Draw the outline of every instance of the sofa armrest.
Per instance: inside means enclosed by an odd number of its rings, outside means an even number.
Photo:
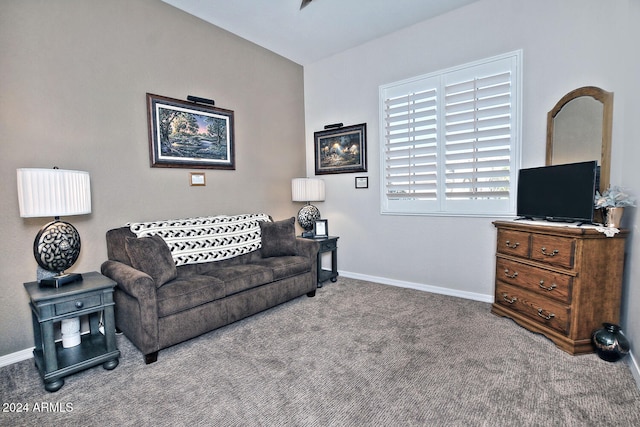
[[[296,250],[298,255],[306,257],[310,259],[312,263],[312,274],[314,278],[317,277],[317,270],[318,268],[317,257],[320,246],[318,242],[313,240],[299,237],[296,237]]]
[[[296,251],[299,256],[303,256],[315,259],[319,250],[320,244],[316,241],[311,239],[296,237]]]
[[[125,323],[117,326],[146,354],[157,350],[158,340],[158,318],[156,288],[154,280],[147,274],[119,261],[109,260],[103,263],[101,267],[102,274],[117,282],[116,293],[116,322]],[[124,292],[130,299],[135,300],[136,304],[118,304],[118,291]]]
[[[108,260],[103,263],[101,267],[102,274],[117,282],[119,289],[125,292],[129,295],[139,300],[151,301],[155,307],[156,299],[156,286],[154,280],[147,274],[128,265],[118,261]]]

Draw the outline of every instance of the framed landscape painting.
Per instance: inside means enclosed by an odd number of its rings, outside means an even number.
[[[234,138],[234,115],[233,111],[187,101],[179,100],[147,93],[147,102],[149,135],[150,162],[152,167],[195,168],[220,169],[235,169]]]
[[[315,170],[316,175],[327,174],[361,172],[367,172],[366,157],[366,123],[336,128],[314,132]]]

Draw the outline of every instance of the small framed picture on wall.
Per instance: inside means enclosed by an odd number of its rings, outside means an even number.
[[[192,172],[190,174],[190,185],[193,186],[206,186],[206,177],[204,173]]]
[[[368,177],[364,176],[366,177],[355,177],[355,188],[358,189],[364,189],[368,188]]]

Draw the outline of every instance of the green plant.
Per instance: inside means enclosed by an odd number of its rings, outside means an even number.
[[[615,207],[635,207],[635,198],[627,193],[621,188],[617,186],[611,186],[601,194],[597,190],[595,197],[595,209]]]

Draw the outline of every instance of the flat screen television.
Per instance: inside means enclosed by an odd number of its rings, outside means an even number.
[[[519,172],[517,190],[517,215],[522,218],[573,222],[592,223],[594,212],[594,198],[598,183],[598,174],[599,170],[596,161],[583,162],[522,169]]]

